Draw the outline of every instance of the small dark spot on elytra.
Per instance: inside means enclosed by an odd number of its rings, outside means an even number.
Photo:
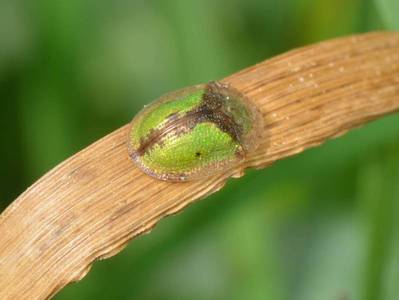
[[[195,155],[196,157],[200,157],[201,155],[201,153],[200,152],[196,152]]]

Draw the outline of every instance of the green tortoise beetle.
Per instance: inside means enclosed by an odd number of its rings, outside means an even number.
[[[240,93],[227,85],[217,82],[210,83],[197,85],[166,94],[147,106],[135,116],[131,123],[128,138],[128,147],[129,155],[138,167],[149,175],[161,180],[172,181],[185,181],[205,178],[219,172],[235,167],[246,158],[248,154],[258,146],[262,129],[262,117],[255,107]]]

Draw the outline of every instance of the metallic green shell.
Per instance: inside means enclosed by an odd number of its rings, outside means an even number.
[[[148,174],[161,180],[178,181],[184,181],[204,178],[217,172],[232,168],[245,159],[248,153],[256,148],[261,130],[261,120],[260,115],[241,94],[229,87],[217,82],[194,86],[164,95],[154,102],[144,108],[132,121],[128,139],[129,154],[138,167]]]

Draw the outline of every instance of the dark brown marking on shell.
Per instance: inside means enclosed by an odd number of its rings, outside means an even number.
[[[164,139],[168,134],[173,133],[175,137],[177,137],[193,129],[197,124],[207,122],[213,123],[223,131],[230,135],[232,139],[238,142],[241,142],[240,138],[243,132],[243,128],[235,122],[233,118],[225,113],[222,109],[223,107],[223,102],[227,96],[220,92],[221,87],[219,83],[215,82],[211,82],[206,87],[201,104],[196,108],[186,113],[179,118],[177,112],[170,115],[164,125],[160,128],[156,128],[150,131],[146,138],[141,139],[139,148],[136,151],[137,155],[142,156],[150,149],[156,145],[162,145]],[[237,156],[243,155],[243,153],[237,153]]]
[[[209,111],[210,118],[209,120],[216,124],[221,130],[227,133],[236,141],[241,142],[240,139],[243,133],[243,127],[236,123],[232,117],[227,114],[222,110],[225,98],[228,97],[220,92],[221,88],[220,84],[216,82],[212,82],[207,85],[207,90],[203,97],[203,101],[199,109],[203,108],[205,111]],[[226,89],[225,87],[222,88]]]

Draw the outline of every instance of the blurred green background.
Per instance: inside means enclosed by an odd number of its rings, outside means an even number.
[[[47,171],[69,156],[129,121],[144,104],[164,93],[185,86],[221,78],[243,68],[295,47],[342,35],[380,29],[399,29],[399,0],[340,0],[318,1],[311,0],[139,1],[72,0],[66,1],[42,0],[32,1],[0,0],[0,79],[1,165],[0,210],[4,209],[14,198]],[[399,299],[399,115],[393,115],[351,132],[343,137],[259,171],[249,171],[244,178],[229,181],[226,187],[216,194],[189,207],[182,213],[164,220],[151,233],[134,241],[122,252],[113,258],[96,263],[85,279],[62,290],[54,299],[144,299],[148,300],[187,299],[291,299],[306,300]]]

